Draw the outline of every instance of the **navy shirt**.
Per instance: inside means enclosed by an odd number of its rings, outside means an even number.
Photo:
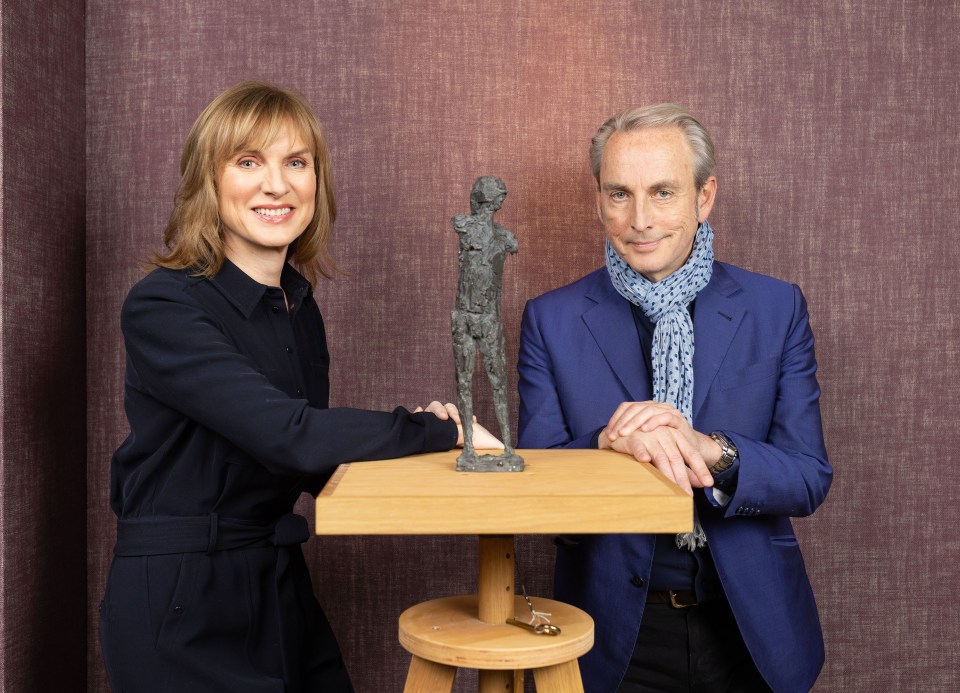
[[[400,407],[391,413],[329,407],[329,361],[323,321],[307,281],[289,265],[284,266],[280,288],[258,284],[227,260],[215,278],[193,277],[189,271],[157,269],[133,286],[122,308],[121,323],[127,354],[125,405],[131,433],[112,458],[110,506],[121,519],[161,516],[196,516],[211,513],[268,522],[288,512],[302,491],[317,493],[339,463],[451,449],[457,441],[456,425],[426,413],[411,413]]]
[[[692,551],[677,547],[674,534],[657,534],[653,565],[650,577],[650,591],[680,590],[694,590],[699,600],[706,600],[709,596],[719,593],[721,589],[709,548]],[[631,304],[637,332],[648,373],[653,373],[651,354],[655,325],[638,306]],[[735,485],[740,464],[736,464],[715,478],[715,484],[731,490]],[[695,302],[691,302],[689,309],[693,318]]]

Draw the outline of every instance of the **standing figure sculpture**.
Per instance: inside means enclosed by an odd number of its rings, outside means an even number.
[[[457,471],[523,471],[524,463],[511,446],[505,370],[505,347],[500,308],[503,266],[507,253],[517,253],[517,240],[510,231],[493,221],[493,215],[501,206],[507,194],[506,186],[500,178],[482,176],[475,181],[470,198],[471,214],[452,217],[452,224],[459,237],[459,283],[455,309],[452,313],[453,344],[457,373],[457,395],[464,435],[464,448],[457,461]],[[478,456],[473,444],[473,422],[472,381],[478,345],[492,388],[495,411],[504,445],[503,454]]]

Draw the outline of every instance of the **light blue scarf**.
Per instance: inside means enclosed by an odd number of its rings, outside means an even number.
[[[659,282],[652,282],[629,266],[614,250],[608,239],[606,243],[606,264],[612,284],[623,297],[640,308],[655,325],[651,351],[653,400],[668,403],[677,408],[692,426],[694,329],[688,306],[711,279],[714,258],[713,247],[714,234],[708,222],[704,221],[698,226],[691,255],[682,267]],[[706,545],[706,537],[696,515],[694,533],[677,534],[677,545],[692,550]]]

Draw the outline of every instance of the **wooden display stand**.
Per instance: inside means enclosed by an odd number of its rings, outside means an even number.
[[[527,468],[521,473],[456,473],[457,450],[392,460],[341,465],[316,500],[316,533],[322,535],[479,534],[479,568],[478,595],[433,599],[410,608],[399,617],[399,639],[412,656],[404,693],[451,691],[457,667],[478,668],[480,693],[522,691],[522,671],[531,668],[538,690],[562,693],[584,691],[576,660],[593,646],[593,622],[589,615],[575,607],[539,597],[533,598],[537,610],[551,612],[550,622],[562,629],[558,636],[538,635],[505,622],[509,617],[530,620],[526,602],[514,593],[514,534],[670,533],[692,531],[692,499],[651,467],[614,452],[594,450],[521,450]]]

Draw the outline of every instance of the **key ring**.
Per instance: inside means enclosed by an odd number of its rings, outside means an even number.
[[[533,627],[534,633],[541,635],[546,635],[555,636],[560,634],[560,628],[556,625],[545,623],[541,623]]]

